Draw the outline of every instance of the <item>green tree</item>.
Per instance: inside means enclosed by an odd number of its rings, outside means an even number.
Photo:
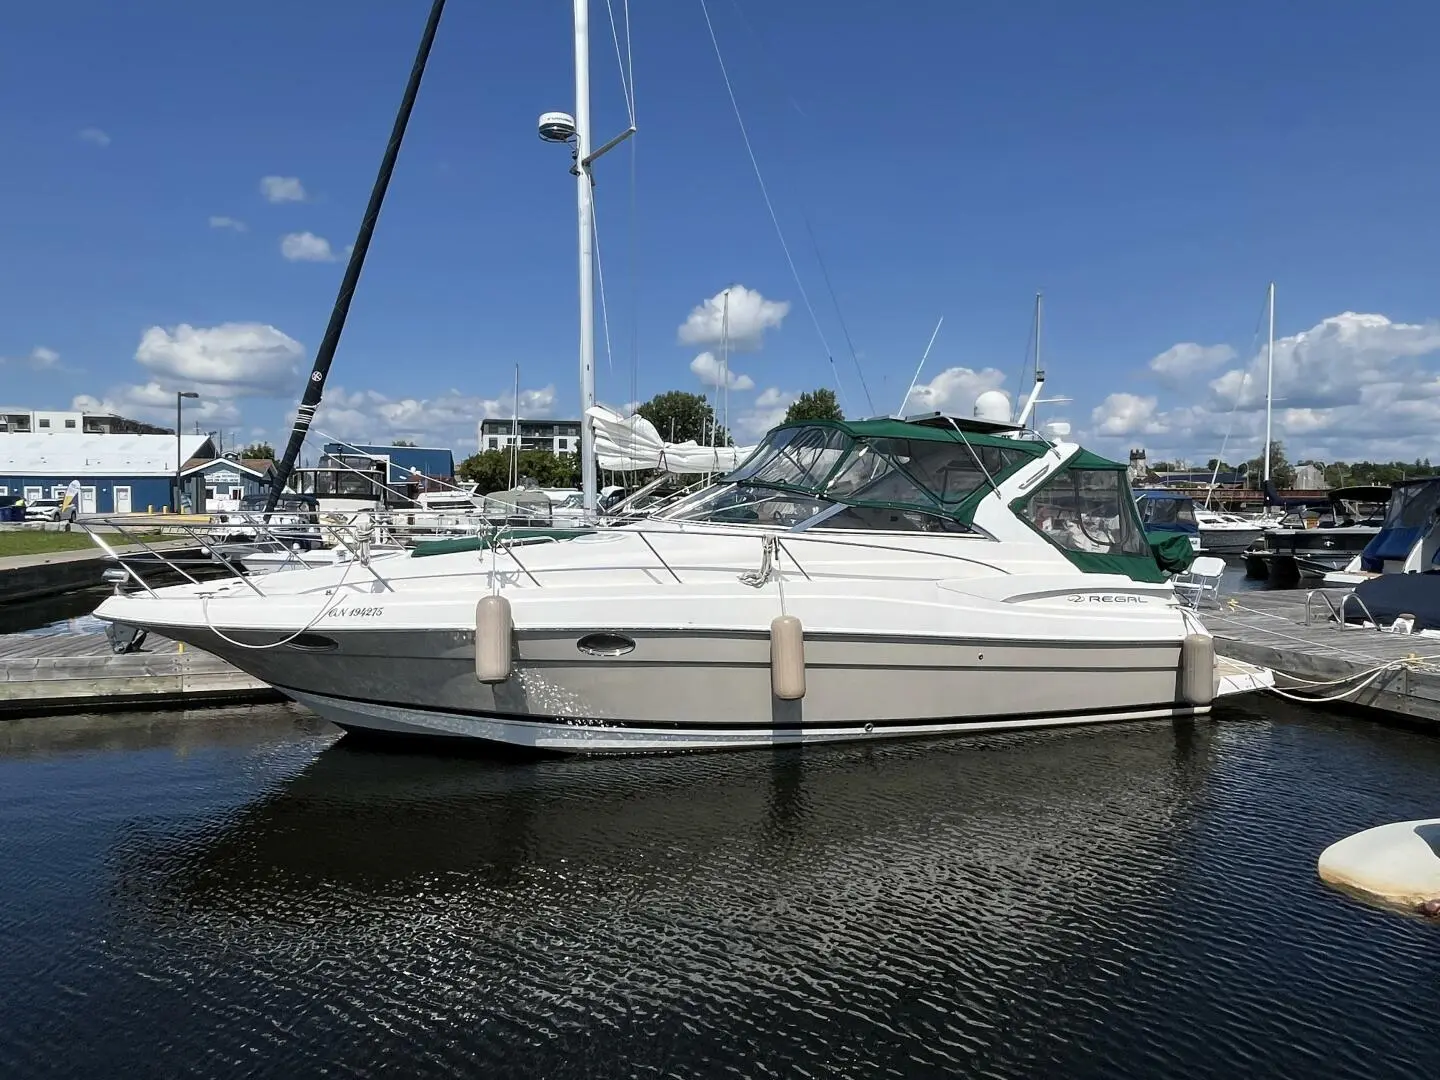
[[[1284,450],[1283,442],[1275,440],[1270,443],[1270,472],[1277,489],[1293,488],[1295,479],[1295,470],[1290,464]],[[1257,457],[1246,463],[1246,470],[1249,480],[1258,488],[1264,476],[1264,457]]]
[[[577,487],[580,480],[580,469],[578,455],[569,454],[557,455],[545,450],[525,450],[518,454],[518,473],[523,480],[545,488],[564,488]],[[459,479],[476,482],[478,493],[486,494],[509,489],[512,466],[511,453],[507,450],[488,450],[469,456],[456,468]]]
[[[393,447],[415,447],[416,443],[412,440],[400,439],[394,439],[390,445]]]
[[[240,457],[246,459],[265,459],[276,460],[276,455],[274,449],[268,442],[257,442],[246,447],[240,451]]]
[[[843,415],[834,391],[824,387],[811,391],[803,392],[794,403],[789,406],[785,416],[785,422],[812,420],[843,420]]]
[[[713,409],[702,395],[681,391],[670,391],[657,395],[638,407],[635,411],[654,425],[662,439],[668,442],[681,442],[692,440],[705,445],[731,445],[730,435],[723,427],[716,425]]]

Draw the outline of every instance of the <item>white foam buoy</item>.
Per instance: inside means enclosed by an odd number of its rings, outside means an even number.
[[[1332,844],[1322,852],[1318,861],[1319,876],[1325,883],[1374,903],[1433,916],[1440,915],[1440,818],[1386,824],[1357,833]]]
[[[775,697],[781,700],[797,700],[803,698],[806,692],[803,628],[798,616],[782,615],[772,620],[770,631],[772,690]]]
[[[1210,705],[1215,696],[1215,654],[1213,638],[1208,634],[1195,633],[1186,636],[1182,642],[1180,664],[1181,696],[1188,704],[1196,706]]]
[[[486,683],[503,682],[510,677],[513,627],[510,603],[504,596],[488,595],[479,600],[476,607],[475,652],[475,671],[477,680]]]

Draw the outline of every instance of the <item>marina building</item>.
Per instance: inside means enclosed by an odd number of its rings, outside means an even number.
[[[582,423],[578,420],[537,420],[494,418],[486,418],[480,422],[478,436],[480,450],[508,450],[518,438],[520,450],[544,450],[557,454],[579,453]]]
[[[403,484],[423,477],[453,483],[455,472],[454,454],[450,448],[327,443],[322,450],[326,458],[354,466],[356,462],[350,459],[366,459],[368,463],[361,470],[367,472],[372,465],[380,465],[390,484]]]
[[[73,480],[81,484],[80,512],[106,514],[157,511],[172,504],[178,460],[207,461],[217,457],[213,440],[209,435],[139,434],[87,430],[82,414],[34,414],[32,420],[46,419],[52,423],[22,431],[0,430],[0,495],[22,495],[27,502],[42,498],[60,498]],[[54,424],[58,421],[75,420],[74,426]]]
[[[183,489],[191,505],[201,511],[210,513],[239,510],[243,501],[269,492],[277,464],[271,459],[244,459],[233,453],[208,459],[197,458],[187,462],[182,472]]]

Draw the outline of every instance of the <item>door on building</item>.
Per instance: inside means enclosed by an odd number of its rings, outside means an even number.
[[[94,487],[82,487],[80,499],[80,513],[85,514],[92,514],[96,513],[97,507],[97,489]]]
[[[132,512],[132,490],[130,486],[118,486],[114,486],[114,513],[119,514],[128,514]]]
[[[33,503],[43,497],[43,488],[38,486],[27,486],[24,490],[24,497],[27,503]]]

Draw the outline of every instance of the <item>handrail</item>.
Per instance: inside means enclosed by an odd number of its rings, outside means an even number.
[[[649,564],[605,564],[607,569],[644,571],[662,567],[677,584],[685,584],[681,564],[665,556],[652,537],[772,538],[807,582],[825,575],[823,570],[806,568],[798,550],[800,544],[820,545],[823,550],[848,549],[960,562],[991,573],[1008,575],[1015,572],[972,554],[972,544],[999,543],[980,536],[943,534],[970,551],[953,551],[851,536],[826,535],[811,531],[797,532],[760,527],[662,520],[657,528],[644,521],[596,525],[595,533],[637,536],[657,562]],[[312,522],[183,523],[154,518],[145,524],[174,529],[198,543],[228,574],[243,581],[248,591],[260,597],[274,595],[265,588],[266,576],[252,577],[242,568],[243,556],[228,557],[215,549],[215,534],[231,535],[242,530],[255,550],[290,550],[298,532],[311,533],[318,527]],[[319,531],[352,561],[360,563],[383,588],[394,593],[397,584],[384,559],[372,563],[367,546],[360,542],[361,527],[352,522],[323,524]],[[525,564],[517,550],[533,538],[507,536],[511,527],[494,525],[479,519],[461,534],[487,538],[494,553],[504,554],[534,587],[543,587],[542,575]],[[377,517],[373,525],[376,535],[395,541],[436,536],[436,532]],[[81,523],[96,544],[114,557],[149,595],[156,593],[139,571],[113,552],[97,532]],[[162,564],[196,584],[202,583],[163,553],[142,542],[138,545]],[[722,565],[714,562],[689,569],[744,572],[745,564]],[[596,568],[593,564],[549,568],[544,574],[566,573]],[[126,537],[136,522],[104,522]],[[431,579],[433,575],[417,574],[417,579]]]

